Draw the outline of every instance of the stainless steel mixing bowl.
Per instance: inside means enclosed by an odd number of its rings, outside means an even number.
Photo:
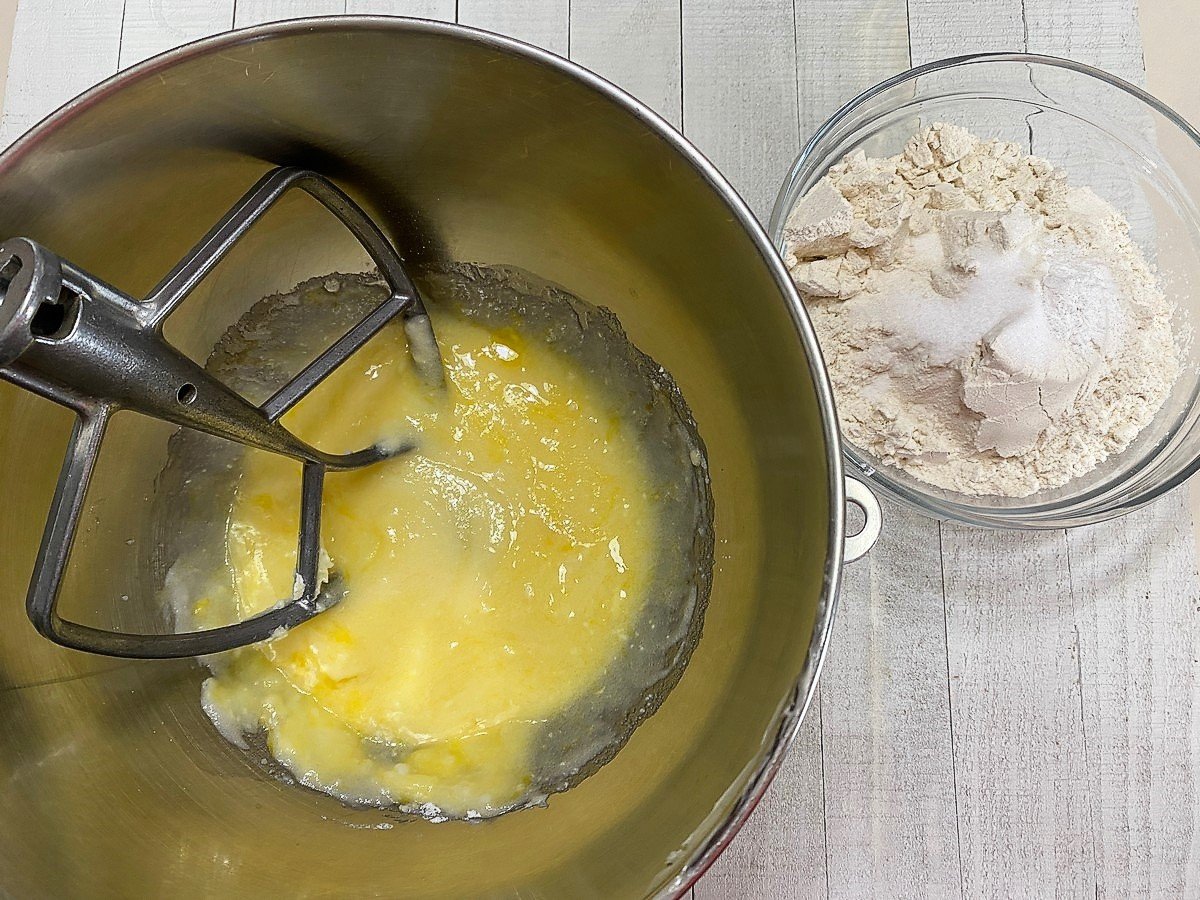
[[[0,892],[20,897],[231,896],[639,896],[680,892],[717,855],[760,796],[798,725],[824,651],[843,555],[843,486],[830,394],[812,332],[772,246],[743,204],[709,163],[651,112],[601,79],[558,58],[499,37],[446,25],[379,18],[342,18],[261,27],[193,44],[129,70],[64,106],[0,156],[0,235],[26,234],[134,295],[144,293],[265,169],[282,163],[311,167],[339,181],[390,231],[412,269],[444,259],[519,265],[617,313],[637,345],[671,370],[691,405],[710,452],[718,547],[715,581],[703,638],[681,684],[610,765],[545,807],[480,825],[400,820],[378,810],[351,810],[330,797],[275,780],[217,735],[198,706],[201,669],[193,662],[119,663],[64,650],[39,638],[25,618],[22,599],[68,428],[68,415],[0,383],[0,785]],[[153,616],[164,565],[142,535],[168,429],[130,419],[102,459],[64,610],[79,619],[115,627]],[[272,213],[174,318],[167,333],[197,357],[257,298],[317,273],[360,266],[338,225],[302,198]]]

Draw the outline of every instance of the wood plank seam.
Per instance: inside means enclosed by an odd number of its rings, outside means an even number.
[[[114,67],[114,72],[119,71],[121,67],[120,63],[121,59],[121,51],[124,41],[125,24],[127,11],[127,0],[122,3],[122,8],[120,25],[118,33],[117,50],[117,57]]]
[[[1080,699],[1075,660],[1064,658],[1074,643],[1070,586],[1058,571],[1066,547],[1063,532],[1040,535],[985,534],[951,523],[938,523],[938,545],[942,568],[948,697],[948,727],[953,745],[951,773],[961,895],[1041,888],[1072,893],[1085,886],[1094,863],[1076,844],[1092,826],[1081,788],[1079,758],[1083,737],[1072,714]],[[1023,6],[985,1],[953,7],[909,0],[910,63],[919,64],[969,51],[1023,45],[1027,24]],[[1025,635],[1022,620],[1040,609],[1042,595],[1049,628]],[[1004,728],[1022,736],[1008,746]]]
[[[939,555],[941,563],[940,574],[944,635],[947,709],[947,716],[951,756],[952,792],[953,796],[957,861],[959,873],[959,890],[960,898],[965,898],[966,893],[963,878],[962,833],[958,788],[958,769],[954,725],[954,710],[949,648],[949,614],[946,588],[945,557],[942,547],[943,541],[943,523],[938,521],[938,535]]]
[[[685,128],[684,109],[685,60],[684,35],[684,0],[679,0],[679,34],[680,56],[679,62],[680,70],[679,113],[679,134],[686,134]]]
[[[1085,777],[1090,779],[1093,773],[1085,709],[1083,663],[1083,650],[1077,621],[1074,627],[1074,654],[1076,666],[1076,684],[1078,701],[1079,723]],[[1099,898],[1102,891],[1102,883],[1096,836],[1097,819],[1094,798],[1086,786],[1084,791],[1088,816],[1088,842],[1091,852],[1092,869],[1091,878],[1095,896]],[[1063,557],[1067,573],[1068,584],[1074,605],[1079,605],[1071,570],[1071,546],[1066,529],[1062,533]],[[1026,0],[1021,0],[1022,50],[1026,53],[1030,52],[1029,14]],[[1034,120],[1041,111],[1034,109],[1025,118],[1029,153],[1034,153]],[[1028,76],[1029,85],[1040,95],[1045,96],[1030,70]]]
[[[819,739],[818,745],[820,761],[822,796],[822,816],[824,825],[822,837],[825,861],[825,870],[824,877],[826,897],[831,897],[830,867],[830,853],[828,833],[828,812],[829,806],[827,790],[828,782],[825,772],[824,727],[822,703],[819,695],[815,698],[818,702],[810,704],[810,714],[814,706],[818,720],[817,725],[817,731]]]

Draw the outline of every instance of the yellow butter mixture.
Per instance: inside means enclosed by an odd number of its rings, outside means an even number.
[[[433,387],[415,373],[400,324],[390,325],[283,419],[289,429],[328,452],[348,452],[378,443],[409,442],[416,449],[368,468],[326,476],[322,528],[323,555],[345,596],[335,607],[285,634],[212,660],[203,692],[205,709],[229,739],[262,732],[271,754],[304,783],[351,801],[400,806],[433,816],[482,817],[527,801],[560,774],[551,736],[556,723],[585,722],[621,675],[623,656],[661,623],[647,613],[649,598],[662,590],[663,554],[680,555],[679,544],[661,545],[681,493],[677,470],[650,463],[645,445],[646,422],[628,414],[624,398],[553,342],[454,311],[432,312],[444,367],[445,386]],[[189,596],[186,614],[192,627],[210,627],[260,612],[293,595],[300,483],[298,463],[253,450],[240,459],[227,516],[223,574]],[[674,604],[679,630],[697,612]],[[580,739],[602,743],[610,738],[589,725]]]

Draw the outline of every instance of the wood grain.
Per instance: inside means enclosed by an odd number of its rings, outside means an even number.
[[[798,900],[827,895],[829,888],[827,876],[828,847],[822,822],[824,813],[821,761],[821,715],[818,690],[788,758],[765,796],[735,840],[694,888],[694,900],[725,900],[729,898],[760,898],[764,900]]]
[[[570,0],[458,0],[458,23],[500,33],[527,42],[565,57],[570,55]]]
[[[6,145],[56,108],[87,88],[115,73],[118,64],[123,0],[40,0],[21,3],[17,10],[3,120],[0,124],[0,142]]]
[[[1200,809],[1200,685],[1196,655],[1200,644],[1200,583],[1196,578],[1194,530],[1184,494],[1180,490],[1117,521],[1067,532],[1067,553],[1076,613],[1089,797],[1094,828],[1097,893],[1103,896],[1194,896],[1200,893],[1200,827],[1195,810]],[[1134,6],[1123,3],[1088,4],[1079,0],[1025,0],[1029,49],[1092,64],[1138,84],[1144,80],[1144,63]],[[1144,240],[1153,240],[1153,213],[1138,189],[1122,183],[1096,186],[1122,208]],[[1143,129],[1152,136],[1149,119]]]
[[[645,103],[676,127],[680,127],[682,113],[681,14],[679,6],[651,0],[572,0],[570,27],[571,59],[607,78]]]
[[[801,0],[793,4],[796,36],[796,65],[799,127],[802,142],[812,135],[829,116],[860,92],[910,66],[907,0]]]
[[[1091,894],[1095,887],[1092,819],[1086,784],[1086,756],[1073,601],[1066,565],[1066,540],[1063,532],[1033,534],[988,532],[944,523],[941,530],[947,616],[946,635],[954,743],[954,763],[962,858],[962,888],[965,896],[987,896],[1006,892],[1019,885],[1071,896]],[[1025,26],[1020,5],[998,2],[974,2],[950,6],[919,1],[909,6],[913,64],[982,49],[1024,49]]]
[[[885,529],[880,542],[867,558],[847,568],[821,691],[826,840],[829,846],[829,896],[866,897],[880,884],[921,885],[932,896],[955,896],[959,890],[959,845],[956,816],[938,523],[891,504],[885,506]],[[814,132],[829,115],[858,92],[910,65],[905,3],[886,0],[825,0],[795,4],[797,83],[802,138]]]
[[[972,53],[995,51],[1020,51],[1025,49],[1023,7],[1020,0],[965,0],[947,3],[942,0],[908,0],[908,26],[913,66],[938,59]],[[1095,0],[1106,3],[1127,3],[1129,0]]]
[[[794,14],[789,3],[752,3],[732,5],[712,0],[684,0],[682,7],[682,125],[685,135],[713,160],[763,222],[768,217],[783,176],[799,149],[797,109]],[[715,863],[708,876],[695,886],[696,899],[757,896],[774,898],[818,896],[827,892],[819,714],[814,712],[820,700],[816,696],[797,743],[776,780],[733,848]]]
[[[714,162],[762,222],[767,220],[784,176],[799,150],[797,99],[795,19],[790,2],[725,3],[720,0],[684,0],[682,7],[683,130],[687,137]]]
[[[1197,821],[1200,797],[1196,771],[1200,770],[1200,662],[1200,599],[1194,563],[1194,539],[1184,492],[1177,491],[1162,500],[1119,521],[1071,531],[1068,537],[1072,591],[1077,599],[1077,622],[1088,784],[1094,828],[1098,892],[1107,897],[1148,896],[1180,897],[1200,895],[1200,828]]]
[[[1041,886],[1052,894],[1071,896],[1094,893],[1094,832],[1086,780],[1086,756],[1075,610],[1066,563],[1063,533],[1000,533],[947,524],[943,526],[948,647],[954,734],[954,759],[962,840],[963,886],[966,896],[993,896],[1014,885]]]
[[[125,0],[123,29],[121,33],[119,66],[123,69],[164,51],[201,38],[233,28],[234,0]]]
[[[946,625],[937,523],[890,502],[884,506],[885,528],[870,555],[847,568],[829,655],[822,678],[822,713],[827,842],[832,849],[829,860],[830,897],[865,897],[879,884],[921,885],[933,896],[957,896],[960,880],[960,849],[956,812],[950,696],[947,686]]]
[[[454,23],[456,14],[456,0],[346,0],[345,11],[350,14],[368,14],[402,16],[429,19]]]
[[[341,14],[345,13],[345,0],[237,0],[234,21],[236,27],[240,28],[265,23],[290,19]]]
[[[1026,49],[1030,52],[1060,56],[1097,66],[1138,84],[1145,83],[1145,70],[1136,4],[1131,2],[1096,2],[1092,0],[1026,0],[1023,6],[1026,25]]]

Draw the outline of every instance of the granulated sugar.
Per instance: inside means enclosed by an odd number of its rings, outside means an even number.
[[[926,482],[966,494],[1020,497],[1064,484],[1125,449],[1160,408],[1180,371],[1180,354],[1170,320],[1174,312],[1121,215],[1087,188],[1069,185],[1063,172],[1008,142],[985,141],[954,125],[936,125],[911,140],[900,156],[868,159],[860,150],[835,167],[796,205],[785,226],[786,262],[809,309],[830,371],[844,434],[854,445]]]

